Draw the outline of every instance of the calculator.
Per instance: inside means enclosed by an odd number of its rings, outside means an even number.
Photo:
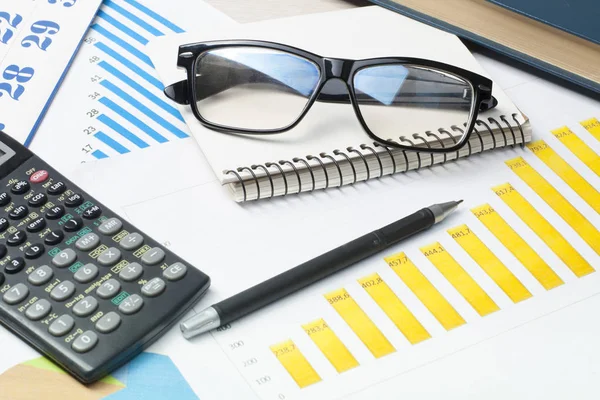
[[[210,285],[209,277],[130,224],[71,182],[26,148],[0,131],[0,323],[84,383],[91,383],[103,377],[141,352],[162,335],[200,299]]]

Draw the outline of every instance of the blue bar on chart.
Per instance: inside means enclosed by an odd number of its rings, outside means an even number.
[[[106,115],[102,114],[97,119],[105,125],[110,128],[135,145],[140,148],[145,148],[149,146],[148,144],[126,129]]]
[[[114,18],[102,10],[99,10],[97,15],[111,25],[131,38],[144,45],[148,44],[148,40],[136,32]]]
[[[145,71],[133,62],[128,59],[120,54],[109,46],[101,42],[97,42],[94,46],[103,52],[116,60],[155,87],[160,90],[163,90],[164,86],[161,81],[156,78],[149,73]]]
[[[183,118],[177,109],[145,88],[111,65],[104,60],[97,64],[103,69],[111,74],[132,88],[145,97],[150,101],[158,106],[182,122],[184,122]]]
[[[176,33],[184,33],[185,31],[170,21],[153,11],[134,0],[124,0],[124,1],[155,20],[159,22],[170,29]]]
[[[107,80],[103,80],[99,84],[107,89],[137,109],[162,127],[168,130],[178,138],[184,138],[189,136],[187,134],[154,112],[120,88],[114,84]]]
[[[94,136],[108,146],[120,154],[124,154],[129,152],[129,150],[125,147],[107,135],[100,131],[94,135]]]
[[[163,36],[164,34],[159,30],[154,27],[139,17],[118,5],[111,0],[105,0],[103,4],[108,7],[120,14],[124,17],[128,19],[154,36]]]
[[[151,128],[146,124],[109,99],[104,97],[100,99],[99,98],[99,102],[107,107],[114,112],[119,115],[133,125],[147,134],[159,143],[164,143],[169,140]]]
[[[101,159],[108,158],[108,155],[100,150],[95,150],[92,152],[92,156],[93,156],[97,159]]]
[[[139,50],[122,39],[112,33],[97,23],[96,23],[91,26],[91,28],[113,42],[121,47],[136,57],[149,66],[154,67],[149,57]]]

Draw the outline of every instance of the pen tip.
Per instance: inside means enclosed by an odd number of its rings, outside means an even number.
[[[464,203],[463,202],[464,200],[463,201],[462,199],[455,202],[458,204]]]

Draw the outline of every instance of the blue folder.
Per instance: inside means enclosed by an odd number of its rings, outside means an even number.
[[[573,35],[573,39],[579,40],[583,38],[591,43],[590,51],[594,51],[600,43],[600,0],[486,0],[490,5],[499,6],[506,10],[530,17],[549,25],[554,29],[558,29],[568,32]],[[576,69],[565,69],[554,63],[536,57],[499,42],[490,37],[483,36],[454,24],[451,19],[442,20],[410,7],[402,0],[368,0],[374,3],[419,21],[449,32],[483,46],[566,80],[600,94],[600,76],[596,74],[589,74],[585,76]],[[450,0],[437,0],[442,3]],[[472,1],[478,3],[483,0]]]
[[[487,0],[496,4],[534,19],[583,38],[590,41],[600,44],[600,0]]]

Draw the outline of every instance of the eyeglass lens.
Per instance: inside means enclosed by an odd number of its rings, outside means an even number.
[[[470,83],[461,78],[450,73],[422,66],[411,66],[400,64],[388,64],[363,68],[357,71],[353,79],[355,94],[360,112],[366,124],[375,136],[382,140],[392,141],[402,145],[421,149],[451,147],[460,142],[466,133],[465,125],[469,123],[473,109],[473,91]],[[446,127],[445,132],[437,131],[442,127]]]
[[[282,129],[296,122],[307,105],[318,84],[320,76],[319,67],[310,60],[282,51],[257,47],[240,46],[219,48],[202,53],[197,60],[195,69],[196,79],[195,91],[197,110],[204,119],[214,124],[229,128],[256,130],[269,130]]]

